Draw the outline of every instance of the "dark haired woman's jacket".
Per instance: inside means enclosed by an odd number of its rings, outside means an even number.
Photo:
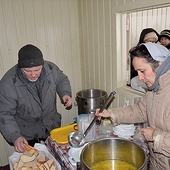
[[[152,142],[148,142],[150,151],[150,170],[169,170],[170,168],[170,70],[163,74],[165,75],[160,76],[158,80],[160,85],[158,90],[156,92],[152,91],[148,91],[141,99],[138,103],[132,106],[110,110],[112,113],[112,118],[115,119],[117,124],[122,123],[137,123],[148,122],[148,125],[153,128],[156,129],[153,136],[155,140]]]

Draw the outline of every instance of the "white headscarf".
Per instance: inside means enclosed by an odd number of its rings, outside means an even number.
[[[155,43],[147,42],[149,43],[143,43],[143,45],[145,45],[150,54],[154,60],[163,62],[159,67],[156,73],[156,76],[154,84],[150,87],[148,89],[150,90],[157,91],[159,87],[159,83],[158,81],[159,77],[166,73],[166,72],[170,70],[170,51],[165,47],[159,44]]]
[[[154,60],[164,62],[169,55],[170,57],[170,51],[165,47],[157,43],[153,43],[149,42],[147,43],[143,43],[140,45],[145,45],[150,54]]]

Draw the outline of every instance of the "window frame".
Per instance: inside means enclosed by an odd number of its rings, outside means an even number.
[[[130,82],[130,62],[129,49],[136,45],[137,45],[141,31],[145,28],[149,28],[149,27],[154,29],[159,33],[164,29],[170,29],[170,20],[168,20],[168,15],[170,15],[170,4],[165,5],[167,6],[158,6],[150,8],[145,9],[135,10],[119,13],[116,14],[116,26],[117,34],[116,32],[117,46],[117,81],[117,87],[125,87],[129,86]],[[136,16],[136,25],[136,26],[132,25],[132,22],[134,25],[134,20]],[[165,20],[162,19],[162,16],[165,16]],[[140,19],[141,20],[137,22],[137,21],[140,17]],[[140,22],[141,21],[142,21],[141,25]],[[134,35],[134,31],[135,29],[135,33]],[[133,29],[131,28],[134,27]]]

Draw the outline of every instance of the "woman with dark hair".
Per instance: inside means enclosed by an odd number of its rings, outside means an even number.
[[[159,44],[158,43],[144,43],[130,50],[130,54],[133,59],[133,63],[134,67],[138,74],[139,79],[145,83],[148,88],[148,90],[144,96],[136,103],[134,105],[130,105],[126,107],[118,108],[117,109],[113,108],[108,110],[105,110],[101,113],[99,113],[99,109],[96,110],[96,114],[99,118],[104,117],[110,117],[115,125],[123,123],[147,123],[148,127],[140,129],[141,133],[147,141],[149,146],[150,152],[150,170],[160,170],[169,169],[170,167],[170,120],[170,67],[170,51],[165,47]]]
[[[159,39],[159,35],[156,30],[155,30],[152,28],[147,28],[143,29],[141,33],[139,38],[139,42],[136,44],[139,45],[142,43],[152,42],[153,43],[157,43]],[[130,75],[131,83],[131,87],[134,89],[145,93],[147,88],[147,87],[143,84],[144,83],[139,80],[137,75],[138,75],[137,71],[134,68],[132,62],[132,57],[131,59],[131,67],[130,71],[131,69]]]

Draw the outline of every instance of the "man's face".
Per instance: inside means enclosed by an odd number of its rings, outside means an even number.
[[[41,66],[37,66],[29,68],[21,68],[21,70],[26,77],[29,81],[34,82],[37,80],[41,73],[42,69],[42,64]]]

